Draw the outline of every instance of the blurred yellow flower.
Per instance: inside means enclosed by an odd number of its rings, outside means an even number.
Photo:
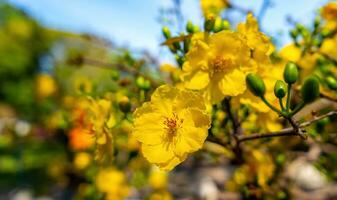
[[[168,175],[166,171],[159,170],[158,168],[153,168],[151,171],[148,182],[149,182],[149,184],[152,188],[157,190],[160,189],[165,189],[167,187]]]
[[[324,40],[320,49],[321,52],[335,59],[337,59],[337,47],[336,49],[337,41],[337,35],[336,35],[332,38],[328,38]]]
[[[202,9],[204,16],[208,16],[210,14],[219,15],[221,11],[227,7],[229,3],[228,4],[228,0],[200,0],[201,9]]]
[[[337,2],[329,2],[328,4],[324,6],[321,13],[322,17],[328,20],[337,20]]]
[[[81,152],[76,154],[73,162],[76,169],[82,170],[84,169],[90,164],[91,160],[91,155],[89,153]]]
[[[186,159],[188,153],[194,152],[201,148],[207,136],[207,130],[210,126],[210,116],[206,113],[206,109],[204,101],[201,95],[192,91],[182,90],[167,85],[163,85],[156,89],[151,98],[151,101],[144,104],[134,112],[134,128],[133,133],[137,139],[142,143],[141,147],[144,157],[150,162],[165,170],[170,170]]]
[[[172,193],[170,193],[166,191],[160,191],[156,192],[152,194],[151,195],[149,199],[150,200],[173,200],[173,198],[171,194]]]
[[[130,190],[130,187],[128,186],[126,178],[123,172],[117,170],[113,168],[108,168],[100,170],[96,178],[96,184],[99,191],[106,193],[106,199],[111,200],[121,200],[125,199],[128,195]]]
[[[46,74],[38,74],[36,78],[36,93],[39,98],[45,98],[50,96],[54,94],[57,90],[57,86],[55,80],[50,75]]]
[[[289,44],[282,48],[279,53],[280,57],[286,60],[287,61],[291,61],[296,63],[301,57],[301,49],[294,44]]]
[[[113,140],[113,136],[109,129],[113,128],[116,124],[116,120],[111,110],[112,108],[111,101],[104,99],[96,99],[98,100],[91,99],[89,109],[91,113],[90,118],[90,122],[92,125],[92,129],[94,133],[96,145],[96,155],[95,159],[102,162],[104,158],[111,158],[113,149],[112,144]]]

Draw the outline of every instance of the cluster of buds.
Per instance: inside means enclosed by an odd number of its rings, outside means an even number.
[[[247,75],[246,79],[246,83],[249,89],[254,95],[258,97],[269,107],[276,112],[283,116],[287,118],[291,117],[303,108],[307,104],[312,102],[319,97],[319,79],[315,76],[310,76],[306,78],[301,88],[301,92],[302,102],[297,105],[293,110],[290,110],[290,106],[291,94],[292,90],[291,89],[292,85],[296,83],[299,75],[298,68],[295,63],[291,62],[286,64],[283,76],[285,81],[277,80],[274,86],[274,95],[279,99],[280,109],[276,108],[267,101],[265,97],[266,89],[264,82],[260,76],[256,74],[251,73]],[[287,97],[285,107],[283,104],[283,97]]]

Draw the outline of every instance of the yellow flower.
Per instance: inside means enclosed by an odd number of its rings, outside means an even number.
[[[321,52],[335,59],[337,59],[337,47],[336,49],[337,41],[337,35],[336,35],[332,38],[328,38],[324,40],[320,49]]]
[[[237,33],[229,31],[222,31],[206,37],[207,39],[204,38],[204,33],[195,34],[192,38],[190,51],[186,54],[186,60],[183,66],[182,79],[184,82],[186,88],[196,90],[202,90],[209,101],[214,104],[222,100],[226,96],[236,96],[243,93],[246,89],[245,81],[245,77],[247,73],[255,70],[255,66],[250,56],[250,49],[247,45],[245,40],[242,39]]]
[[[52,95],[56,92],[57,88],[56,82],[55,81],[50,75],[46,74],[38,74],[36,78],[36,88],[37,96],[40,98],[44,98],[48,97]]]
[[[90,154],[83,152],[81,152],[76,154],[73,163],[74,161],[74,165],[76,168],[77,169],[81,170],[86,168],[90,163],[91,162],[91,158]]]
[[[127,184],[126,178],[123,172],[117,170],[112,168],[106,168],[108,169],[104,169],[100,170],[96,178],[96,183],[98,190],[107,194],[107,198],[105,199],[118,200],[122,200],[126,198],[129,193],[130,189],[130,188]]]
[[[115,118],[111,111],[111,101],[104,99],[99,99],[97,100],[91,99],[91,103],[89,107],[90,112],[91,110],[90,120],[96,141],[96,160],[101,161],[103,161],[105,157],[106,158],[111,158],[113,149],[112,146],[113,135],[108,131],[115,126],[116,122]]]
[[[134,127],[133,134],[141,144],[142,153],[147,160],[162,169],[166,170],[170,170],[186,159],[188,153],[194,152],[201,148],[207,136],[207,130],[210,125],[210,116],[206,113],[206,109],[204,101],[201,95],[192,91],[182,90],[167,85],[163,85],[156,89],[151,98],[151,101],[144,104],[134,112]]]
[[[171,194],[169,192],[165,191],[159,191],[157,192],[156,192],[152,194],[151,195],[149,199],[150,200],[173,200],[173,198]]]
[[[250,12],[247,16],[246,23],[242,23],[238,24],[237,30],[241,35],[245,39],[247,40],[247,44],[251,50],[252,57],[259,63],[263,63],[268,62],[270,61],[269,57],[272,52],[274,51],[274,47],[270,40],[266,35],[259,31],[258,21],[257,21],[251,13]]]
[[[289,44],[282,48],[279,53],[280,57],[281,57],[287,61],[298,62],[301,57],[301,49],[294,44]]]
[[[323,7],[321,15],[322,15],[322,17],[328,20],[336,20],[337,18],[337,2],[329,2],[328,4]]]
[[[219,15],[221,11],[227,7],[228,5],[228,1],[226,0],[201,0],[200,2],[202,11],[203,11],[204,16],[208,16],[210,14]]]

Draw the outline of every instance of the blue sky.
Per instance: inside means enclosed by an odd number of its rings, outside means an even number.
[[[135,49],[146,49],[156,56],[162,57],[161,60],[171,59],[165,56],[165,50],[158,45],[162,41],[161,34],[161,26],[157,20],[160,8],[170,6],[171,0],[72,0],[7,0],[12,4],[24,10],[41,22],[43,24],[49,27],[78,32],[86,32],[93,33],[111,40],[117,44]],[[289,27],[285,20],[286,16],[290,15],[297,21],[308,23],[314,17],[314,11],[329,1],[327,0],[271,0],[273,3],[273,7],[268,9],[261,23],[264,31],[271,35],[281,37],[280,42],[285,43],[289,42],[288,35]],[[183,0],[182,8],[185,19],[190,19],[195,23],[201,24],[201,14],[198,0]],[[263,0],[235,0],[234,3],[242,7],[251,9],[254,13],[258,12]],[[282,31],[283,35],[277,34]],[[238,21],[244,20],[240,18]]]

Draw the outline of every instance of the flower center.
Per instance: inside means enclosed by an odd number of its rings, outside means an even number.
[[[170,118],[166,117],[163,123],[164,123],[165,127],[165,129],[167,132],[169,136],[173,136],[177,134],[176,133],[178,129],[179,127],[180,129],[182,122],[183,124],[183,119],[178,119],[180,118],[176,115],[178,114],[173,113],[173,117]]]
[[[228,58],[224,58],[219,56],[215,58],[211,64],[212,64],[213,68],[213,73],[225,72],[231,69],[231,67],[233,64],[233,63],[232,59]]]

